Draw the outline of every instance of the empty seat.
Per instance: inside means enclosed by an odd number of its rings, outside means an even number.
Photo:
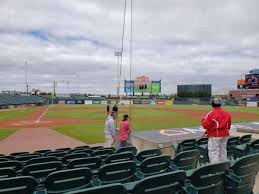
[[[38,184],[34,178],[26,176],[22,176],[18,177],[15,177],[0,179],[0,194],[32,194]]]
[[[184,193],[197,194],[197,190],[193,187],[190,185],[186,187],[184,187],[185,182],[186,178],[186,175],[184,171],[176,171],[174,172],[170,172],[152,176],[143,179],[138,182],[134,185],[132,190],[131,193],[134,194],[177,194]],[[184,192],[184,191],[188,191],[189,192]]]
[[[252,136],[250,133],[249,135],[245,135],[241,136],[239,140],[239,144],[245,144],[250,142],[252,137]]]
[[[205,138],[202,138],[198,140],[197,139],[197,144],[198,146],[203,145],[207,145],[208,143],[208,138],[204,137]]]
[[[38,153],[43,155],[49,152],[51,152],[51,150],[48,149],[44,150],[38,150],[33,153]]]
[[[168,172],[170,169],[170,160],[171,160],[170,156],[156,156],[148,158],[141,162],[140,167],[141,171],[143,172],[145,177],[165,172]]]
[[[14,169],[10,168],[0,168],[0,179],[5,178],[11,177],[15,177],[16,175],[16,173]]]
[[[259,153],[259,139],[257,139],[250,143],[246,144],[238,145],[232,148],[233,150],[233,156],[235,159],[251,154]]]
[[[109,149],[111,148],[107,149],[99,149],[93,152],[92,155],[93,156],[99,156],[103,161],[108,156],[114,153],[114,149]]]
[[[70,160],[80,158],[86,158],[89,156],[85,153],[72,153],[74,154],[69,154],[65,155],[62,159],[62,162],[65,164],[69,163]]]
[[[87,149],[91,148],[87,145],[83,145],[85,146],[78,146],[73,149],[79,149],[83,148]]]
[[[121,162],[117,163],[107,164],[101,167],[97,174],[102,183],[102,184],[121,183],[131,182],[143,177],[143,174],[139,173],[137,173],[137,166],[135,162],[131,161],[127,161],[125,162]]]
[[[239,137],[231,137],[228,139],[227,146],[227,155],[229,159],[230,157],[230,160],[233,156],[233,147],[237,146],[239,143]]]
[[[25,162],[31,159],[40,157],[42,155],[38,154],[29,154],[27,155],[16,156],[15,159],[16,160],[17,160],[21,162]]]
[[[57,161],[59,160],[55,157],[53,156],[45,156],[47,157],[43,157],[33,158],[26,162],[25,166],[26,164],[26,166],[32,164],[43,163]]]
[[[37,179],[41,179],[46,177],[51,173],[62,169],[63,167],[61,162],[45,162],[47,163],[30,164],[32,165],[25,166],[22,170],[22,175],[27,176],[31,176]]]
[[[0,168],[11,168],[15,170],[15,171],[19,171],[22,167],[22,166],[21,162],[17,161],[2,161],[4,162],[0,162]]]
[[[152,149],[148,150],[145,150],[140,152],[136,157],[136,159],[140,162],[141,162],[147,158],[156,156],[160,156],[162,153],[160,149]]]
[[[254,155],[245,156],[236,161],[232,164],[230,168],[230,173],[228,177],[227,175],[226,188],[226,193],[229,194],[249,194],[253,193],[253,188],[255,183],[256,175],[258,171],[259,167],[259,154],[252,154]]]
[[[177,144],[173,144],[172,146],[174,149],[176,153],[176,154],[184,151],[193,150],[197,149],[197,146],[196,139],[186,139],[188,140],[183,140],[181,143]]]
[[[3,157],[2,159],[0,156],[0,162],[9,161],[9,159]]]
[[[61,151],[53,151],[55,152],[50,152],[46,153],[46,156],[53,156],[59,158],[61,158],[65,156],[66,154],[67,156],[67,152]]]
[[[49,194],[63,193],[75,190],[86,188],[91,186],[91,182],[92,174],[90,169],[88,168],[79,168],[75,169],[63,170],[55,172],[54,172],[48,175],[44,183],[48,193]]]
[[[90,147],[90,149],[94,150],[103,149],[105,147],[101,146],[92,146],[94,147]]]
[[[84,148],[79,148],[71,150],[67,153],[71,154],[72,153],[84,153],[88,155],[89,156],[91,156],[93,152],[93,150]]]
[[[22,155],[31,154],[28,152],[18,152],[10,154],[12,156],[17,156]]]
[[[129,146],[131,147],[125,147],[119,148],[116,152],[116,153],[131,152],[135,155],[137,154],[137,148],[133,146]]]
[[[187,171],[188,178],[194,186],[198,191],[199,194],[223,194],[224,192],[224,186],[225,174],[228,169],[229,171],[229,162],[225,162],[221,163],[218,163],[212,164],[198,168],[198,169],[190,171]]]
[[[197,168],[197,166],[199,159],[199,154],[198,150],[189,150],[191,151],[186,151],[178,153],[175,157],[171,162],[172,162],[172,168],[175,170],[189,170]]]
[[[134,160],[134,156],[132,152],[121,152],[123,153],[118,153],[110,155],[105,159],[105,162],[106,164],[120,162],[125,161]]]
[[[54,151],[62,151],[62,152],[71,150],[71,148],[59,148]]]
[[[70,161],[67,166],[69,168],[73,168],[86,167],[92,169],[90,170],[95,170],[99,168],[101,165],[101,159],[98,157],[89,157],[85,158],[81,158],[75,159],[70,160]]]
[[[66,193],[64,194],[127,194],[127,192],[125,188],[122,184],[117,183],[115,184],[111,184],[102,186],[98,186],[93,188],[81,189],[79,190]]]

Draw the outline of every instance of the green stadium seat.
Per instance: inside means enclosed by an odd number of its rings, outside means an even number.
[[[137,154],[137,148],[133,146],[129,146],[131,147],[125,147],[119,148],[116,152],[116,153],[131,152],[135,155]]]
[[[197,139],[197,144],[198,146],[203,145],[207,145],[208,143],[208,138],[204,137],[202,139],[201,137],[198,141]]]
[[[138,154],[136,157],[136,159],[140,162],[141,162],[147,158],[156,156],[160,156],[162,153],[160,149],[149,149],[151,150],[146,150],[142,151],[139,153]]]
[[[62,162],[65,164],[69,163],[70,160],[80,158],[86,158],[90,156],[85,153],[72,153],[74,154],[69,154],[65,155],[62,159]]]
[[[5,178],[11,177],[15,177],[16,175],[16,171],[14,169],[10,168],[0,168],[0,179]]]
[[[127,192],[125,188],[122,184],[116,183],[117,184],[112,184],[101,186],[99,186],[91,188],[82,189],[75,191],[64,193],[67,194],[127,194]]]
[[[28,155],[23,155],[15,157],[15,160],[17,160],[21,162],[25,162],[31,159],[40,157],[42,155],[38,154],[26,154]]]
[[[53,156],[59,158],[63,158],[66,154],[67,156],[67,152],[61,151],[53,151],[55,152],[50,152],[46,153],[46,156]]]
[[[134,156],[132,152],[121,152],[123,153],[118,153],[109,155],[105,160],[104,163],[106,164],[120,162],[125,161],[134,160],[135,157]]]
[[[97,156],[101,158],[103,161],[105,159],[110,155],[114,153],[114,149],[107,148],[109,149],[99,149],[93,152],[92,155],[93,156]]]
[[[65,152],[66,150],[66,152],[72,149],[70,148],[59,148],[54,151],[60,151]]]
[[[250,142],[252,138],[252,136],[250,133],[249,135],[245,135],[241,136],[239,140],[239,144],[246,144]]]
[[[33,194],[38,184],[36,180],[34,178],[27,176],[21,176],[17,177],[12,177],[8,178],[0,179],[0,194]]]
[[[186,151],[178,153],[175,157],[171,162],[171,166],[173,170],[189,170],[197,168],[198,163],[199,159],[199,154],[198,150],[189,150],[191,151]]]
[[[78,146],[73,149],[79,149],[84,148],[85,149],[89,149],[91,148],[87,145],[83,145],[85,146]]]
[[[259,168],[259,154],[252,154],[254,155],[245,156],[234,162],[231,166],[229,172],[229,174],[226,179],[226,194],[252,194],[253,192],[253,188],[255,183],[255,179]]]
[[[23,176],[31,176],[35,178],[40,180],[45,178],[51,173],[62,169],[63,167],[62,163],[60,162],[45,162],[47,163],[42,163],[32,164],[24,167],[21,172]]]
[[[90,147],[90,149],[94,150],[103,149],[105,147],[101,146],[92,146],[94,147]]]
[[[80,189],[86,188],[91,186],[91,182],[92,174],[90,169],[88,168],[79,168],[75,169],[63,170],[49,174],[44,182],[44,184],[47,190],[47,193],[50,194],[63,193]]]
[[[84,153],[88,155],[89,156],[91,156],[93,152],[93,150],[92,149],[82,148],[77,148],[72,150],[71,150],[68,152],[69,154],[74,153]]]
[[[204,166],[194,170],[187,171],[187,175],[192,184],[197,189],[199,194],[224,194],[224,183],[226,171],[229,170],[229,162],[225,162],[221,163],[217,163]]]
[[[28,166],[26,165],[35,164],[42,163],[51,162],[58,161],[58,159],[56,157],[52,156],[45,156],[47,157],[43,157],[33,158],[27,161],[25,165]]]
[[[141,173],[142,171],[145,177],[148,176],[155,175],[160,173],[167,172],[170,170],[170,166],[171,158],[170,156],[155,156],[153,157],[147,158],[141,162],[140,167]]]
[[[102,185],[116,183],[125,183],[135,181],[141,178],[143,178],[143,174],[142,173],[137,171],[137,166],[135,162],[131,161],[127,161],[125,162],[121,162],[117,163],[107,164],[101,167],[97,174],[102,184]]]
[[[184,151],[193,150],[197,149],[197,144],[196,139],[186,139],[188,140],[183,140],[181,143],[177,144],[173,144],[172,146],[175,151],[176,154]]]
[[[38,153],[42,155],[46,155],[44,154],[51,152],[52,150],[47,149],[45,150],[38,150],[33,153],[37,153],[36,154]]]
[[[230,160],[233,156],[233,148],[239,144],[239,141],[240,137],[231,137],[228,139],[227,146],[227,155]]]
[[[12,156],[17,156],[31,154],[28,152],[18,152],[10,154]]]
[[[88,157],[86,158],[82,158],[74,159],[70,160],[70,161],[67,166],[69,168],[73,168],[86,167],[92,169],[90,170],[95,170],[99,168],[100,168],[101,164],[101,159],[98,157]]]
[[[143,179],[135,183],[126,184],[126,185],[132,194],[180,194],[184,193],[189,194],[197,194],[197,190],[192,186],[191,185],[185,186],[186,175],[184,171],[173,171],[175,172],[170,172],[152,176]]]
[[[233,155],[234,159],[240,158],[244,156],[252,154],[259,153],[259,139],[252,141],[251,143],[238,145],[234,147],[233,148]]]
[[[11,168],[15,170],[16,171],[17,171],[21,170],[22,166],[22,163],[18,161],[2,161],[4,162],[0,162],[0,168]]]
[[[3,157],[2,159],[0,156],[0,162],[9,161],[9,159]]]

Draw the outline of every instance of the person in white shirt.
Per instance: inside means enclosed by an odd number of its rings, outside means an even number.
[[[111,147],[113,147],[115,143],[115,122],[117,113],[116,112],[112,112],[111,115],[108,115],[105,122],[105,131],[104,129],[105,137],[105,146],[106,148]]]

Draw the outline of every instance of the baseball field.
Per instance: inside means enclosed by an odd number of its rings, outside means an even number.
[[[77,139],[89,144],[100,143],[104,141],[103,129],[106,116],[106,105],[53,105],[49,106],[19,109],[15,109],[0,111],[0,140],[5,138],[9,135],[22,128],[34,128],[45,127],[56,130],[58,132]],[[132,105],[130,110],[129,105],[119,105],[119,114],[117,122],[117,126],[118,126],[123,114],[130,114],[132,127],[135,131],[139,131],[157,129],[163,129],[183,127],[189,127],[200,126],[200,119],[212,108],[209,106],[185,105]],[[244,122],[259,121],[259,109],[250,107],[224,107],[225,110],[231,112],[233,123]]]

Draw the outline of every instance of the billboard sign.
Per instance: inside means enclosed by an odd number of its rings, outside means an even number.
[[[157,104],[164,105],[166,104],[166,101],[164,100],[157,100]]]
[[[101,103],[103,105],[107,105],[108,104],[107,100],[102,100]]]
[[[246,75],[245,76],[245,87],[249,89],[252,89],[259,88],[259,74],[248,74]]]
[[[151,89],[151,93],[154,94],[162,93],[161,92],[161,81],[152,81]]]
[[[66,104],[76,104],[76,101],[74,100],[68,100],[67,99]]]
[[[89,105],[92,104],[92,100],[85,100],[85,102],[84,103]]]
[[[124,87],[124,92],[130,94],[134,92],[134,81],[130,80],[126,81],[128,80],[125,80]]]

